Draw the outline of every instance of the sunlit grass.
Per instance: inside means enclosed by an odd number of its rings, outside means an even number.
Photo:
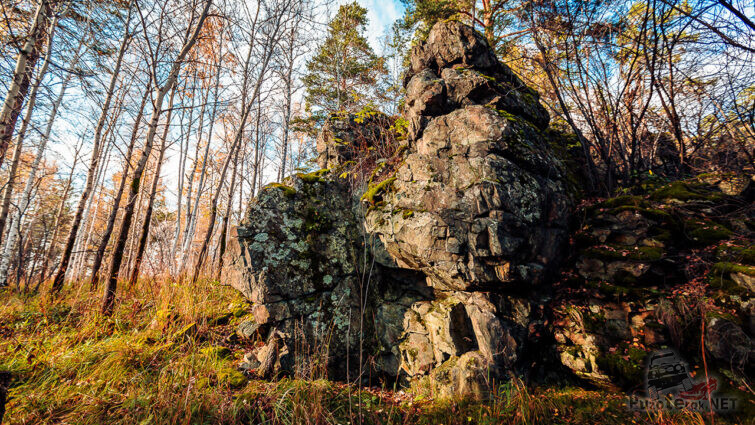
[[[379,424],[452,424],[615,423],[702,424],[704,419],[695,413],[666,415],[626,411],[622,394],[571,388],[527,388],[515,380],[496,389],[490,402],[439,400],[390,390],[364,389],[324,380],[309,381],[292,377],[271,382],[245,379],[235,368],[245,349],[224,339],[233,332],[240,318],[227,314],[243,303],[234,290],[205,281],[191,287],[168,283],[140,282],[136,287],[122,290],[115,315],[105,318],[98,313],[99,294],[76,288],[68,290],[63,298],[53,301],[42,295],[26,298],[10,293],[0,294],[0,370],[13,373],[5,422],[9,424],[239,424],[337,424],[356,423]],[[227,357],[212,348],[223,345],[231,347],[233,354]]]

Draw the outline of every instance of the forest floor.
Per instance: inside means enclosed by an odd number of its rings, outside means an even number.
[[[309,424],[550,424],[616,424],[639,423],[668,424],[711,424],[710,418],[689,412],[672,413],[628,410],[624,393],[568,387],[552,388],[528,388],[513,381],[497,389],[487,402],[440,400],[404,391],[350,386],[325,380],[307,380],[290,377],[271,382],[247,378],[236,368],[244,349],[228,347],[227,336],[233,334],[244,309],[242,300],[233,289],[202,282],[193,287],[167,283],[141,282],[135,288],[122,288],[116,312],[111,318],[98,315],[99,296],[86,288],[71,290],[53,302],[45,294],[26,298],[11,292],[0,293],[0,372],[9,372],[12,377],[4,423],[9,424]],[[734,417],[713,417],[715,423],[747,423],[752,418]]]

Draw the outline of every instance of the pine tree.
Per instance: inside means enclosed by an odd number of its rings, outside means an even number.
[[[383,58],[377,56],[364,36],[368,22],[366,9],[355,2],[346,5],[342,5],[334,18],[329,24],[327,37],[319,47],[315,55],[307,64],[307,74],[304,79],[306,90],[306,101],[320,116],[339,111],[354,111],[382,96],[374,89],[380,75],[386,72]]]

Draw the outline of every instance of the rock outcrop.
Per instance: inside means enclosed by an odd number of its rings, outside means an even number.
[[[561,259],[572,201],[566,187],[563,165],[552,153],[543,130],[550,121],[536,94],[498,60],[482,36],[459,22],[441,22],[433,28],[427,40],[414,48],[406,82],[407,94],[405,116],[409,128],[397,142],[404,145],[395,158],[377,159],[370,186],[354,194],[339,177],[389,129],[375,125],[383,116],[340,115],[329,118],[318,139],[318,163],[324,170],[313,174],[300,174],[265,188],[251,204],[245,221],[236,229],[238,242],[227,277],[250,299],[256,325],[244,327],[263,334],[265,344],[247,357],[266,375],[270,368],[291,369],[302,362],[294,347],[310,347],[310,351],[325,353],[330,374],[345,375],[348,356],[361,350],[372,354],[374,369],[387,375],[429,378],[446,393],[481,395],[491,381],[518,367],[531,335],[538,328],[532,306],[538,287],[550,277]],[[289,359],[268,359],[273,352],[286,354]]]
[[[292,175],[282,183],[274,183],[263,188],[246,213],[246,219],[236,228],[223,276],[251,302],[251,318],[243,322],[237,333],[244,338],[260,337],[265,345],[258,345],[248,356],[243,368],[267,377],[276,372],[321,373],[337,379],[359,375],[359,348],[372,355],[372,364],[378,372],[396,376],[399,369],[399,344],[402,338],[404,313],[416,302],[433,296],[422,275],[409,270],[388,269],[393,264],[376,239],[365,234],[360,221],[361,207],[345,181],[325,172]]]
[[[247,219],[235,230],[238,243],[231,251],[231,260],[235,262],[225,269],[235,271],[235,275],[227,275],[233,286],[244,294],[252,303],[252,314],[257,325],[274,328],[287,338],[293,348],[296,339],[313,350],[326,346],[332,348],[331,356],[343,357],[349,349],[354,349],[355,338],[348,335],[359,327],[358,315],[348,313],[360,309],[355,294],[359,294],[360,273],[358,266],[362,256],[358,224],[351,209],[352,203],[344,185],[336,181],[323,179],[318,173],[295,175],[284,184],[273,184],[263,189],[247,211]],[[339,344],[328,344],[333,339]]]
[[[703,341],[709,359],[744,377],[753,372],[755,258],[752,247],[752,182],[746,179],[729,185],[710,176],[698,181],[646,185],[640,192],[585,205],[575,213],[575,170],[567,170],[564,164],[580,164],[580,158],[571,158],[535,93],[497,59],[483,37],[465,25],[453,21],[436,23],[426,40],[414,47],[405,81],[406,99],[402,120],[371,111],[330,116],[317,141],[319,172],[294,175],[260,190],[236,231],[235,245],[228,250],[223,277],[251,301],[250,314],[239,327],[238,336],[250,346],[241,369],[267,377],[279,372],[367,380],[374,375],[393,379],[422,381],[440,395],[484,397],[493,382],[513,375],[547,379],[586,380],[599,385],[635,387],[642,382],[645,358],[652,350]]]

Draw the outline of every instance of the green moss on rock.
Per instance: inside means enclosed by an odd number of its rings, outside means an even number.
[[[681,181],[677,181],[662,187],[656,190],[650,195],[650,199],[657,201],[676,200],[685,202],[694,200],[703,201],[714,201],[719,200],[726,195],[705,184]]]
[[[330,172],[330,169],[323,169],[309,173],[296,173],[296,177],[306,183],[315,183],[324,181],[323,176]]]
[[[290,197],[294,196],[296,194],[296,190],[292,187],[281,183],[269,183],[268,185],[264,186],[262,190],[271,189],[279,189],[283,192],[285,196]]]
[[[721,224],[713,221],[695,220],[689,220],[684,223],[685,233],[690,240],[698,244],[705,245],[709,245],[729,238],[732,236],[733,232]]]
[[[644,362],[647,355],[647,351],[634,347],[628,347],[626,354],[612,353],[600,356],[596,359],[596,363],[601,370],[612,376],[620,378],[625,384],[634,385],[642,383],[644,372]]]
[[[397,177],[391,177],[379,183],[369,186],[366,192],[362,195],[361,200],[368,202],[374,205],[375,203],[375,196],[376,196],[390,188]]]
[[[721,261],[730,261],[750,265],[755,265],[755,246],[753,245],[747,246],[723,245],[716,248],[716,258]]]
[[[222,346],[210,346],[201,349],[200,352],[206,356],[209,357],[221,359],[231,358],[233,354],[229,348]]]
[[[662,247],[649,246],[635,247],[631,248],[612,246],[594,247],[586,249],[582,254],[587,257],[608,260],[625,260],[646,261],[648,262],[657,261],[663,258],[664,251]]]
[[[755,277],[755,267],[739,264],[727,262],[718,262],[713,265],[711,272],[720,274],[727,273],[740,273]]]

